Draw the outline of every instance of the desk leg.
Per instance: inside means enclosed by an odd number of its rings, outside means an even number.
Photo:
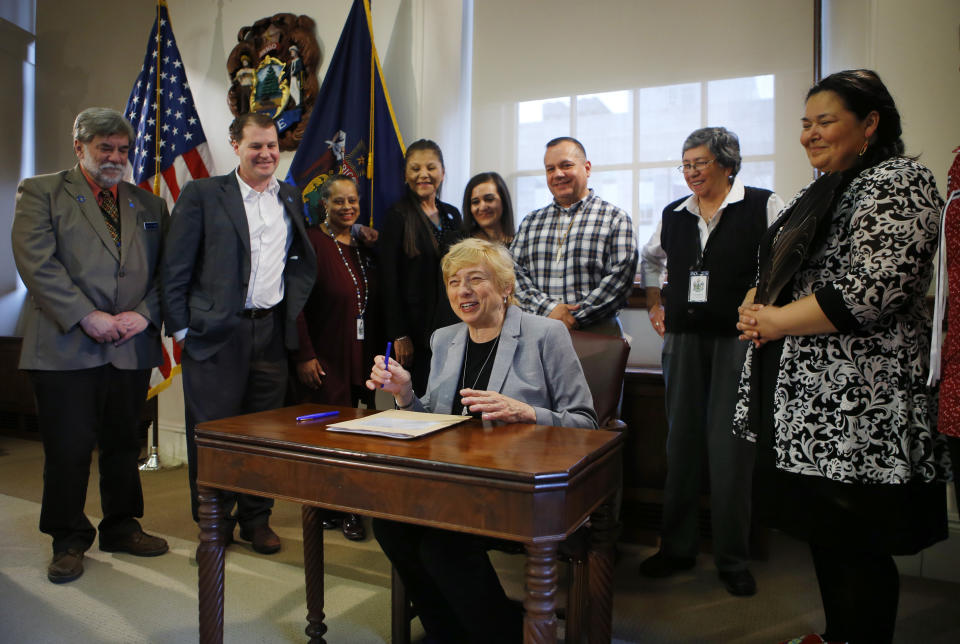
[[[588,581],[590,602],[588,640],[589,644],[610,644],[612,636],[613,573],[615,554],[615,546],[619,531],[619,526],[616,520],[614,508],[614,499],[612,498],[597,509],[591,516],[591,523],[588,566]]]
[[[524,644],[554,644],[557,640],[557,623],[555,609],[558,574],[557,569],[557,541],[547,543],[527,544],[526,581],[526,594],[524,602]]]
[[[302,512],[303,540],[307,606],[308,610],[307,619],[308,625],[305,631],[309,638],[310,644],[325,644],[324,635],[327,630],[324,620],[324,570],[323,531],[321,510],[313,506],[303,505]]]
[[[199,508],[200,544],[197,551],[198,572],[199,640],[201,644],[223,644],[224,606],[224,540],[222,526],[223,513],[217,489],[200,486],[198,490]]]

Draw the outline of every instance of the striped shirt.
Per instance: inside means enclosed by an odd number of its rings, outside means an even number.
[[[635,277],[638,259],[637,245],[631,219],[625,211],[597,197],[591,188],[587,197],[565,209],[554,203],[532,212],[524,218],[510,247],[517,265],[517,298],[524,311],[546,316],[560,303],[581,305],[572,314],[581,328],[595,324],[611,317],[624,307]]]

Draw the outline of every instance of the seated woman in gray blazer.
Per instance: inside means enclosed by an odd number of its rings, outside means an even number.
[[[431,338],[432,357],[426,394],[419,399],[414,395],[410,374],[392,358],[387,371],[383,356],[377,356],[366,387],[392,393],[399,409],[469,415],[488,421],[533,423],[596,429],[597,419],[591,396],[567,329],[557,320],[526,314],[513,304],[515,277],[512,258],[505,247],[472,237],[453,246],[441,262],[450,305],[462,323],[438,329]],[[507,599],[486,552],[495,542],[487,538],[377,519],[372,523],[376,538],[401,577],[428,636],[439,642],[518,642],[522,640],[522,611]]]

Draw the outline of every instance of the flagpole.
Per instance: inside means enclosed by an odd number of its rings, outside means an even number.
[[[157,30],[156,37],[157,41],[156,82],[157,115],[155,133],[155,167],[153,187],[153,194],[160,196],[160,153],[159,142],[160,130],[159,107],[162,94],[160,84],[161,60],[160,47],[162,40],[160,36],[161,28],[161,7],[166,0],[157,0]],[[158,453],[159,428],[158,409],[158,396],[150,397],[148,391],[148,400],[147,404],[151,414],[150,428],[152,432],[149,442],[147,459],[138,466],[141,471],[157,471],[161,469]]]
[[[368,194],[369,208],[369,218],[370,226],[373,227],[373,220],[374,206],[373,202],[374,196],[373,184],[374,178],[375,107],[375,83],[376,61],[376,51],[374,40],[372,22],[372,15],[369,0],[364,0],[365,12],[371,45],[370,56],[370,83],[369,136],[368,140],[369,150],[366,172],[366,176],[370,183]]]
[[[156,99],[157,105],[155,123],[155,165],[153,193],[158,196],[160,195],[160,167],[161,163],[160,140],[160,112],[161,108],[160,103],[162,96],[162,89],[160,85],[161,75],[161,67],[162,57],[160,48],[162,43],[161,32],[161,6],[165,4],[165,0],[158,0],[157,5],[157,31],[156,35],[157,43],[157,58],[155,62],[156,72]]]

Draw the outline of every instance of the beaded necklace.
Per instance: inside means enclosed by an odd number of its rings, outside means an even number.
[[[345,267],[346,267],[354,285],[358,308],[357,325],[357,339],[360,340],[364,339],[364,317],[367,306],[369,293],[368,284],[364,261],[359,252],[359,248],[356,248],[357,262],[360,268],[361,276],[363,284],[363,293],[361,297],[360,285],[358,280],[343,252],[341,248],[341,244],[337,241],[336,236],[324,222],[321,226],[322,230],[331,238]]]

